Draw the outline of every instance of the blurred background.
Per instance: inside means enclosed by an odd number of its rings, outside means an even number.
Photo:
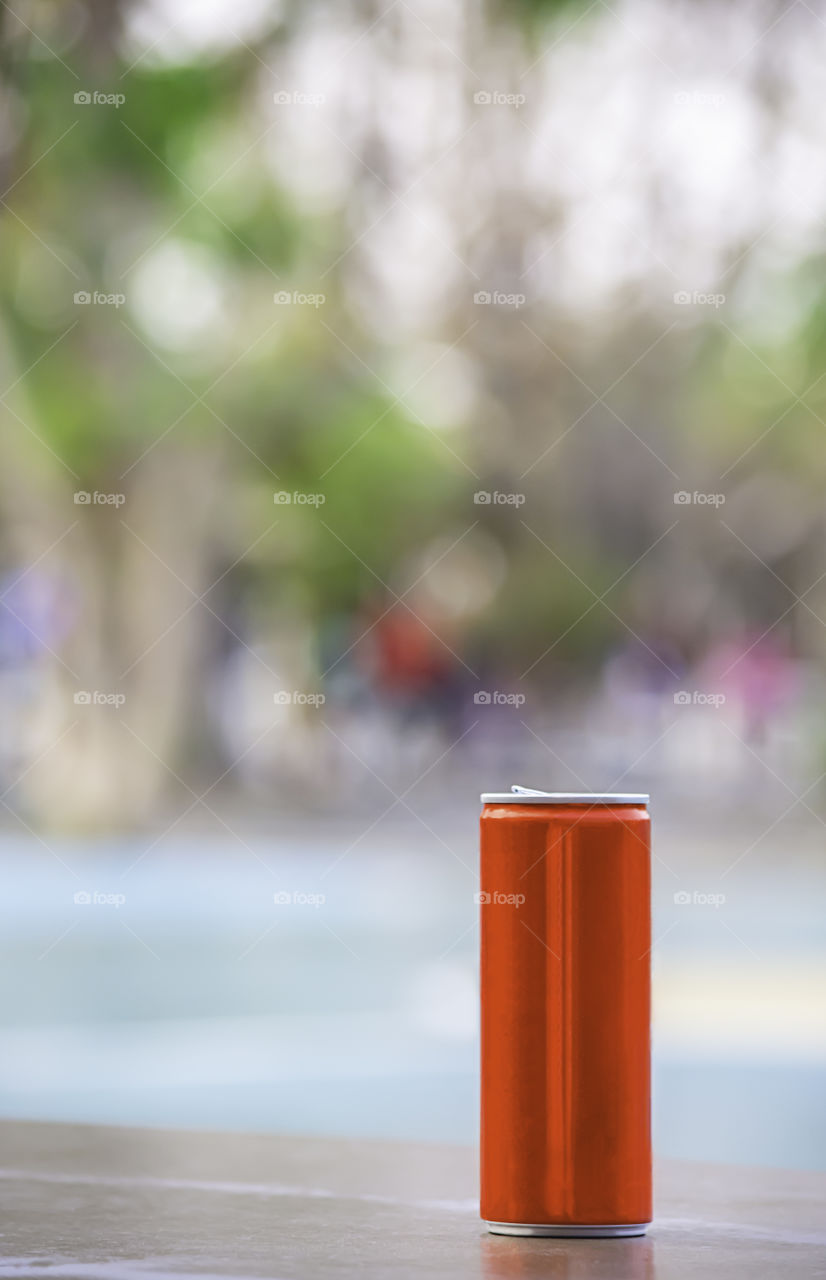
[[[0,1114],[9,1117],[474,1141],[477,1121],[476,848],[479,791],[508,788],[651,790],[655,838],[655,1140],[660,1155],[802,1167],[824,1167],[826,655],[826,131],[822,108],[826,13],[809,4],[495,1],[29,0],[2,9],[0,80],[0,850],[2,854]]]

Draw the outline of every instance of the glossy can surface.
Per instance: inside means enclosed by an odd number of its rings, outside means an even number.
[[[537,1235],[549,1227],[595,1227],[599,1234],[616,1234],[611,1227],[643,1227],[651,1218],[650,1073],[650,823],[644,805],[578,802],[574,803],[485,803],[481,819],[481,1216],[496,1230],[527,1223]]]

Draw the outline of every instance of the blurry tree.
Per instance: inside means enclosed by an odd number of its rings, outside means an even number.
[[[746,5],[652,10],[530,0],[514,5],[241,4],[222,13],[175,1],[40,0],[19,12],[2,8],[0,316],[5,419],[0,445],[0,512],[6,580],[51,574],[71,590],[76,622],[59,641],[40,634],[38,660],[63,695],[41,719],[29,755],[50,748],[49,769],[33,769],[24,794],[30,807],[58,822],[137,821],[154,811],[172,766],[194,785],[218,772],[207,695],[220,646],[245,646],[273,681],[282,675],[266,643],[273,619],[299,617],[311,636],[333,617],[353,617],[379,591],[388,603],[451,551],[502,568],[459,617],[464,650],[478,667],[527,672],[539,686],[589,681],[617,643],[670,644],[695,655],[720,633],[787,626],[801,652],[821,660],[824,584],[815,587],[823,546],[823,334],[822,185],[800,186],[825,149],[817,85],[823,30],[800,10],[771,30],[771,15]],[[107,710],[78,715],[71,694],[89,688],[123,692],[128,733]],[[677,490],[723,491],[725,511],[675,507]],[[274,505],[276,491],[323,493],[321,508]],[[474,504],[476,490],[523,494],[522,507]],[[77,491],[125,495],[123,506],[74,503]],[[432,582],[432,625],[458,625]]]

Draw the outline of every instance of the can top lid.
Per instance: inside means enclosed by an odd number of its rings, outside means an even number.
[[[648,805],[650,796],[646,793],[572,793],[548,792],[527,788],[514,784],[510,792],[494,793],[482,793],[480,799],[483,804],[495,803],[560,805],[567,804],[595,805],[599,804]]]

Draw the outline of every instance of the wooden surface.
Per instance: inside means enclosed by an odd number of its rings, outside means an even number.
[[[2,1122],[0,1276],[98,1280],[154,1280],[168,1276],[305,1278],[309,1280],[386,1277],[548,1277],[569,1280],[680,1280],[702,1276],[750,1280],[826,1276],[826,1174],[669,1162],[657,1168],[654,1224],[647,1238],[611,1241],[520,1240],[489,1235],[478,1220],[475,1153],[461,1147]]]

